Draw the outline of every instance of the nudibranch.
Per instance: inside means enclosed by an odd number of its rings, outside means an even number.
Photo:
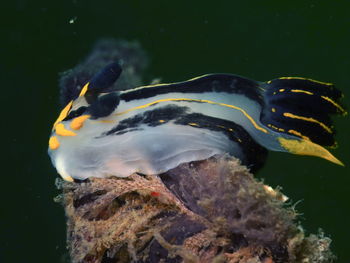
[[[109,65],[90,80],[81,90],[79,95],[65,106],[54,124],[49,142],[49,155],[59,174],[67,181],[82,180],[92,177],[107,177],[111,176],[126,177],[136,172],[144,174],[160,174],[185,162],[207,159],[214,155],[227,153],[238,158],[248,167],[257,168],[263,164],[268,150],[287,152],[294,154],[317,156],[341,165],[342,163],[325,148],[336,145],[330,115],[338,113],[345,116],[346,112],[339,102],[343,94],[331,84],[299,77],[283,77],[264,82],[255,81],[240,76],[228,74],[209,74],[178,83],[150,85],[122,91],[111,88],[121,73],[121,68],[117,62]]]

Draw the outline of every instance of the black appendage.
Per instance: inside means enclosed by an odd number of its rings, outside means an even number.
[[[93,77],[90,82],[88,92],[99,93],[106,92],[110,92],[112,87],[114,83],[119,77],[122,71],[121,66],[116,62],[113,63],[108,65]]]
[[[260,118],[261,122],[268,126],[272,129],[284,133],[291,134],[289,130],[296,131],[302,135],[307,137],[314,142],[323,146],[330,146],[334,145],[335,141],[334,137],[335,133],[332,128],[332,121],[330,117],[331,114],[344,114],[345,112],[339,101],[343,94],[331,84],[323,83],[306,79],[276,79],[263,84],[264,92],[265,104]]]
[[[92,119],[96,119],[101,117],[105,117],[111,114],[119,104],[120,100],[118,94],[115,92],[98,97],[94,102],[93,100],[92,104],[88,107],[88,112],[91,116]]]

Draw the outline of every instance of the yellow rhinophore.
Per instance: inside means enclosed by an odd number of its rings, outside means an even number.
[[[280,145],[291,153],[301,155],[317,156],[318,157],[323,158],[329,161],[339,165],[344,166],[344,164],[330,153],[330,152],[323,147],[308,140],[304,140],[286,139],[282,137],[277,138],[279,139]]]

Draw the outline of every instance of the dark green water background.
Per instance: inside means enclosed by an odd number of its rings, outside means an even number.
[[[93,1],[89,0],[55,1],[34,1],[16,0],[1,3],[1,40],[0,44],[1,112],[2,152],[0,230],[0,262],[61,262],[65,251],[65,219],[62,207],[52,201],[58,193],[54,185],[56,174],[47,156],[47,142],[51,127],[58,113],[58,73],[72,67],[87,55],[95,41],[102,37],[111,37],[138,40],[147,51],[151,59],[151,64],[146,76],[149,80],[160,75],[167,82],[184,80],[201,74],[213,72],[229,72],[260,80],[266,80],[281,76],[303,76],[335,83],[345,94],[345,104],[350,105],[349,75],[350,57],[350,1],[261,1],[181,1]],[[337,136],[340,147],[333,152],[348,166],[344,168],[317,158],[294,156],[282,153],[271,153],[266,167],[258,174],[273,186],[280,185],[293,202],[302,200],[296,207],[301,214],[300,219],[306,231],[316,233],[320,227],[333,239],[332,248],[339,258],[339,262],[350,262],[349,248],[350,140],[349,118],[336,118]],[[74,24],[68,22],[76,17]]]

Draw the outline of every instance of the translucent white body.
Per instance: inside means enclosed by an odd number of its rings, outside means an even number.
[[[217,154],[228,153],[239,158],[244,158],[239,144],[232,141],[222,132],[195,127],[196,119],[191,121],[194,126],[188,125],[177,125],[172,121],[153,127],[143,124],[135,130],[118,135],[113,134],[106,136],[101,135],[114,127],[122,120],[130,118],[145,111],[160,108],[170,104],[188,107],[190,113],[199,113],[208,116],[231,121],[241,126],[261,145],[272,150],[285,151],[275,139],[281,135],[269,129],[259,122],[261,108],[259,104],[245,96],[236,94],[207,92],[208,93],[169,93],[149,98],[129,102],[121,101],[116,110],[109,116],[95,120],[88,119],[80,130],[76,131],[77,136],[58,136],[61,146],[55,150],[49,150],[52,161],[58,171],[63,177],[68,176],[78,179],[85,179],[91,177],[101,177],[114,176],[125,177],[135,172],[147,174],[156,174],[164,172],[177,166],[181,163],[205,159]],[[82,102],[77,101],[73,108],[80,107]],[[69,129],[70,120],[62,123]],[[201,100],[206,102],[195,102],[190,100]],[[187,100],[175,100],[183,98]]]

